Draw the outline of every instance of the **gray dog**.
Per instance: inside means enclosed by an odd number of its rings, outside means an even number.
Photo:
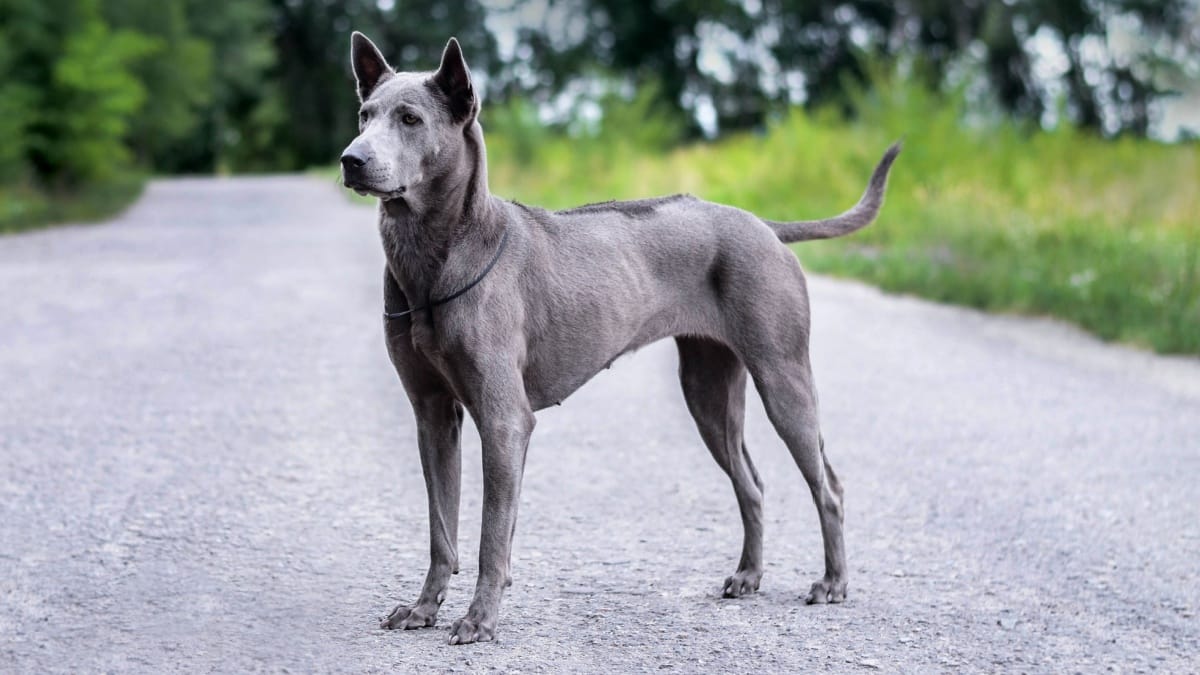
[[[414,409],[430,517],[431,563],[417,603],[397,606],[381,625],[393,629],[433,626],[451,575],[458,570],[457,538],[460,489],[460,436],[465,407],[483,439],[484,501],[478,579],[468,614],[451,624],[451,644],[493,640],[503,591],[511,582],[511,549],[526,453],[537,410],[559,403],[619,356],[665,337],[675,337],[680,357],[680,378],[687,405],[710,452],[732,481],[744,527],[743,551],[737,571],[724,582],[723,595],[734,598],[758,590],[762,572],[762,483],[742,441],[746,377],[753,381],[771,421],[798,465],[819,511],[826,570],[807,595],[808,603],[842,602],[847,589],[841,486],[824,453],[808,351],[809,310],[805,280],[796,259],[784,243],[843,236],[869,224],[880,210],[889,169],[900,149],[893,145],[879,163],[859,204],[827,221],[766,222],[743,210],[684,196],[596,204],[554,212],[499,199],[489,194],[484,141],[478,118],[480,104],[458,41],[450,39],[436,73],[395,73],[372,42],[356,31],[352,38],[352,62],[361,104],[360,132],[341,157],[345,186],[380,199],[379,225],[387,260],[384,290],[387,347]]]

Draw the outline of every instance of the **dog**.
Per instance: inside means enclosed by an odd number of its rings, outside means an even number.
[[[857,206],[826,221],[766,222],[748,212],[685,195],[594,204],[553,212],[490,195],[479,101],[458,40],[450,38],[436,72],[395,72],[369,38],[355,31],[350,55],[360,103],[360,132],[340,157],[344,186],[379,199],[379,227],[387,261],[383,282],[387,350],[413,407],[430,519],[431,562],[418,600],[397,606],[380,624],[389,630],[434,626],[451,575],[458,571],[457,537],[460,490],[460,437],[465,411],[474,419],[482,441],[484,504],[477,584],[468,612],[450,626],[451,645],[494,640],[503,590],[511,583],[511,550],[526,454],[537,411],[560,402],[621,355],[663,338],[675,338],[680,358],[680,379],[687,406],[710,453],[731,480],[743,523],[744,541],[739,566],[723,585],[722,595],[735,598],[758,590],[762,573],[762,483],[743,442],[744,399],[748,379],[754,383],[771,421],[799,467],[818,509],[826,569],[807,594],[807,603],[838,603],[846,598],[847,576],[843,538],[843,489],[825,454],[808,351],[810,316],[805,277],[787,243],[846,235],[872,223],[882,205],[889,170],[899,151],[899,143],[886,150]]]

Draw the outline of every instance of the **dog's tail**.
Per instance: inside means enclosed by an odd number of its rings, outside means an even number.
[[[901,149],[902,143],[898,141],[889,147],[875,169],[865,192],[857,204],[849,210],[836,217],[820,220],[783,222],[765,221],[783,242],[790,243],[811,240],[834,238],[852,233],[870,224],[877,216],[883,203],[889,170]]]

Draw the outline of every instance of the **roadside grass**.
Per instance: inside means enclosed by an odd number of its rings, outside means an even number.
[[[792,111],[760,135],[744,135],[661,153],[621,139],[620,129],[605,129],[586,139],[509,128],[520,116],[501,110],[489,131],[490,178],[494,193],[554,209],[600,200],[683,192],[738,206],[770,219],[806,219],[832,216],[856,203],[876,162],[889,143],[903,136],[906,145],[892,172],[886,204],[877,224],[844,239],[795,245],[798,257],[813,271],[862,279],[885,289],[993,311],[1055,316],[1071,321],[1101,337],[1172,353],[1200,353],[1200,142],[1172,145],[1130,138],[1106,140],[1068,128],[1049,132],[1027,130],[998,119],[965,126],[959,105],[912,87],[884,87],[859,98],[854,122],[830,113]]]
[[[63,223],[76,223],[100,221],[113,217],[133,203],[143,190],[146,177],[141,174],[131,174],[120,178],[70,191],[45,191],[26,185],[0,185],[0,234],[25,231]]]

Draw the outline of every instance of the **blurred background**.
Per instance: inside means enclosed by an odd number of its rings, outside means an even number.
[[[804,245],[801,260],[812,270],[861,278],[885,288],[988,309],[1060,316],[1098,335],[1166,352],[1200,352],[1200,0],[846,0],[511,0],[0,0],[0,231],[107,217],[131,203],[150,176],[310,171],[332,180],[337,156],[355,133],[357,107],[348,60],[350,31],[361,30],[375,41],[398,70],[432,69],[448,36],[460,38],[482,93],[494,193],[550,207],[684,191],[781,219],[829,216],[853,204],[886,144],[905,138],[882,222],[848,240]]]

